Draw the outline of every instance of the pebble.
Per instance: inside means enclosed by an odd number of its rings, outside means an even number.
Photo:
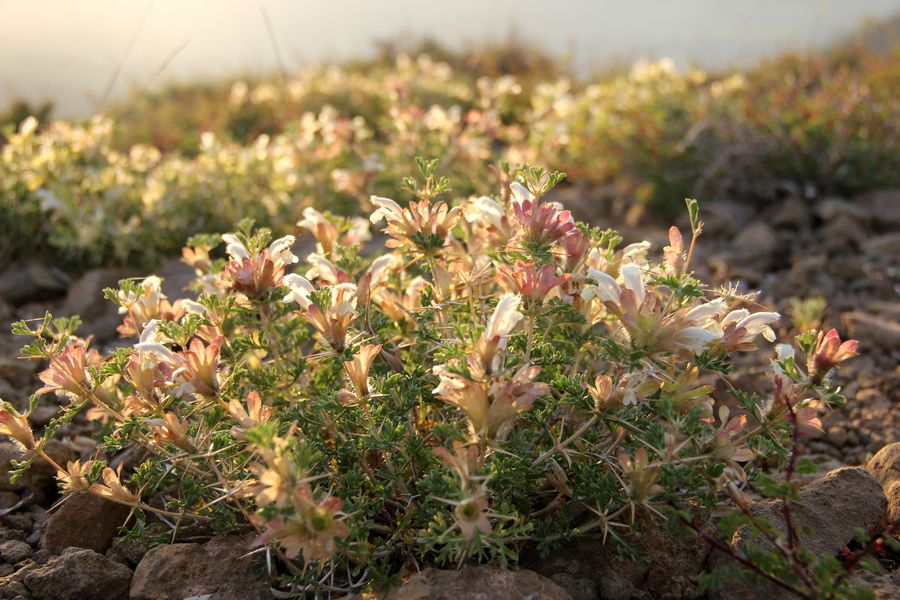
[[[835,427],[830,429],[827,434],[827,438],[830,443],[837,448],[842,448],[846,444],[848,436],[846,431],[844,429]]]
[[[30,545],[25,542],[17,540],[11,540],[0,544],[0,557],[6,562],[10,564],[17,564],[29,558],[33,555],[33,551]]]

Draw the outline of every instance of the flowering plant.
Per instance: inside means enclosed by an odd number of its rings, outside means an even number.
[[[278,561],[295,590],[328,593],[384,585],[405,563],[455,565],[467,560],[511,563],[529,545],[544,553],[573,536],[595,535],[629,553],[638,510],[662,519],[672,506],[688,511],[745,499],[746,474],[759,457],[783,456],[795,421],[818,427],[817,412],[842,401],[828,375],[836,364],[856,351],[828,334],[807,349],[814,378],[794,386],[795,365],[785,346],[773,368],[777,398],[791,394],[790,413],[772,399],[750,396],[726,385],[730,357],[773,338],[778,314],[760,310],[750,297],[729,288],[707,290],[689,268],[701,226],[696,201],[688,201],[691,230],[688,244],[674,227],[659,260],[645,241],[626,245],[615,231],[587,227],[544,196],[564,175],[529,166],[505,174],[511,182],[498,197],[470,197],[451,202],[435,161],[419,160],[420,177],[406,183],[416,198],[406,203],[373,196],[371,220],[383,241],[382,250],[365,243],[373,236],[360,222],[307,209],[298,227],[316,237],[317,247],[297,273],[292,235],[272,241],[270,231],[247,226],[220,239],[201,235],[190,242],[183,256],[196,270],[196,299],[168,300],[156,279],[127,280],[106,296],[120,307],[129,344],[104,356],[72,334],[77,321],[44,319],[36,326],[17,322],[14,332],[35,338],[23,355],[48,360],[42,391],[68,397],[66,412],[36,440],[20,414],[4,408],[3,431],[46,460],[41,444],[86,406],[102,432],[101,452],[88,463],[54,464],[65,493],[94,493],[133,508],[132,534],[167,541],[188,521],[211,533],[256,530],[258,544]],[[129,446],[143,447],[150,457],[129,472],[109,468],[103,459]]]

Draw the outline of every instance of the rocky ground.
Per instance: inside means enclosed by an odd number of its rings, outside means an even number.
[[[784,313],[781,336],[796,334],[800,316],[790,309],[790,298],[824,297],[823,325],[860,340],[861,354],[840,372],[848,403],[824,419],[825,432],[807,442],[806,453],[821,466],[821,474],[805,487],[797,511],[798,522],[809,529],[803,542],[819,555],[834,555],[852,540],[855,527],[868,528],[886,514],[900,517],[900,279],[900,189],[852,199],[827,198],[814,204],[791,198],[760,211],[747,204],[723,202],[702,207],[706,229],[694,265],[702,279],[719,284],[734,281],[764,292],[759,301]],[[184,531],[177,543],[147,550],[115,537],[129,516],[128,510],[92,496],[76,496],[59,505],[52,471],[39,463],[17,484],[9,482],[9,465],[20,453],[11,443],[0,442],[0,599],[120,599],[203,598],[217,600],[272,597],[260,554],[250,555],[250,537],[234,536],[209,540],[196,532]],[[490,567],[470,567],[458,573],[425,569],[389,596],[396,600],[434,598],[661,599],[694,597],[698,574],[721,561],[698,542],[677,540],[660,531],[656,539],[644,540],[649,564],[623,562],[589,541],[574,544],[550,558],[525,560],[528,570],[509,572]],[[42,315],[48,309],[59,315],[79,313],[86,321],[82,334],[93,334],[100,345],[114,344],[118,316],[112,305],[101,300],[101,290],[134,273],[121,269],[100,269],[73,276],[37,262],[18,262],[0,273],[0,323]],[[647,213],[626,228],[608,212],[600,214],[583,189],[567,188],[559,196],[581,218],[620,229],[628,241],[651,240],[657,249],[665,245],[667,225],[662,218]],[[37,385],[37,364],[15,359],[22,341],[0,331],[0,397],[22,408]],[[92,457],[95,447],[89,423],[75,419],[47,449],[57,460]],[[742,387],[765,392],[763,356],[737,363],[734,377]],[[885,576],[855,576],[877,590],[877,598],[900,598],[900,571],[890,561]],[[175,260],[161,268],[170,298],[178,297],[191,274]],[[45,426],[60,408],[47,396],[30,417],[35,427]],[[731,582],[723,598],[752,598],[760,592],[746,582]],[[778,519],[775,507],[761,502],[754,509]],[[121,455],[113,462],[129,462],[137,457]]]

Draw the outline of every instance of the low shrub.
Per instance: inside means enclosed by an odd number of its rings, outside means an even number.
[[[772,367],[778,394],[761,398],[728,386],[730,407],[713,402],[712,391],[726,381],[733,353],[755,351],[760,337],[771,341],[778,314],[759,310],[752,297],[728,288],[710,290],[694,277],[689,266],[702,225],[692,200],[689,239],[673,228],[660,258],[646,241],[624,246],[618,233],[575,223],[565,209],[542,198],[563,176],[533,167],[514,172],[498,198],[472,197],[452,208],[439,197],[449,189],[433,161],[419,161],[420,176],[405,183],[415,198],[406,208],[385,197],[373,197],[371,219],[384,234],[383,248],[368,256],[362,249],[371,236],[366,222],[306,209],[300,226],[317,238],[302,273],[295,273],[294,238],[246,226],[225,236],[196,236],[184,250],[184,261],[196,269],[195,298],[168,301],[157,277],[124,281],[106,294],[124,316],[119,332],[131,343],[104,354],[73,334],[77,318],[15,323],[13,332],[33,337],[22,356],[48,360],[37,395],[55,393],[69,399],[64,412],[36,439],[23,416],[6,404],[0,431],[20,442],[30,459],[51,460],[43,448],[60,426],[84,410],[100,429],[101,451],[92,461],[55,464],[63,493],[92,493],[132,507],[131,537],[157,543],[168,541],[179,528],[192,522],[210,534],[253,530],[294,591],[323,593],[382,588],[407,564],[456,566],[468,561],[514,564],[524,547],[546,553],[574,536],[595,536],[633,556],[636,512],[657,516],[644,526],[660,527],[668,514],[714,508],[726,500],[746,502],[746,478],[765,460],[785,459],[796,427],[818,427],[818,412],[843,401],[829,377],[837,364],[856,353],[855,342],[841,344],[834,334],[801,340],[809,368],[803,371],[784,345]],[[103,458],[135,444],[151,456],[131,471],[111,469]],[[215,247],[224,243],[226,258],[215,258]]]

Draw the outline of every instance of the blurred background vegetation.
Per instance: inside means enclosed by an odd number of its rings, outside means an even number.
[[[454,197],[497,193],[497,163],[540,163],[561,171],[598,205],[641,203],[669,213],[682,209],[684,197],[726,198],[762,204],[791,195],[811,201],[831,194],[851,198],[869,189],[900,186],[900,48],[900,17],[870,25],[825,49],[784,53],[742,69],[677,68],[667,60],[612,67],[589,76],[578,76],[568,63],[517,37],[465,51],[452,50],[435,41],[382,43],[375,57],[263,77],[245,77],[138,90],[112,103],[101,117],[52,122],[52,103],[15,102],[0,114],[3,130],[0,188],[0,260],[9,261],[36,252],[65,265],[154,264],[174,253],[192,233],[229,230],[245,216],[281,231],[291,231],[304,206],[348,214],[366,210],[369,193],[406,199],[399,182],[413,172],[415,155],[439,158],[442,174],[451,178]]]

